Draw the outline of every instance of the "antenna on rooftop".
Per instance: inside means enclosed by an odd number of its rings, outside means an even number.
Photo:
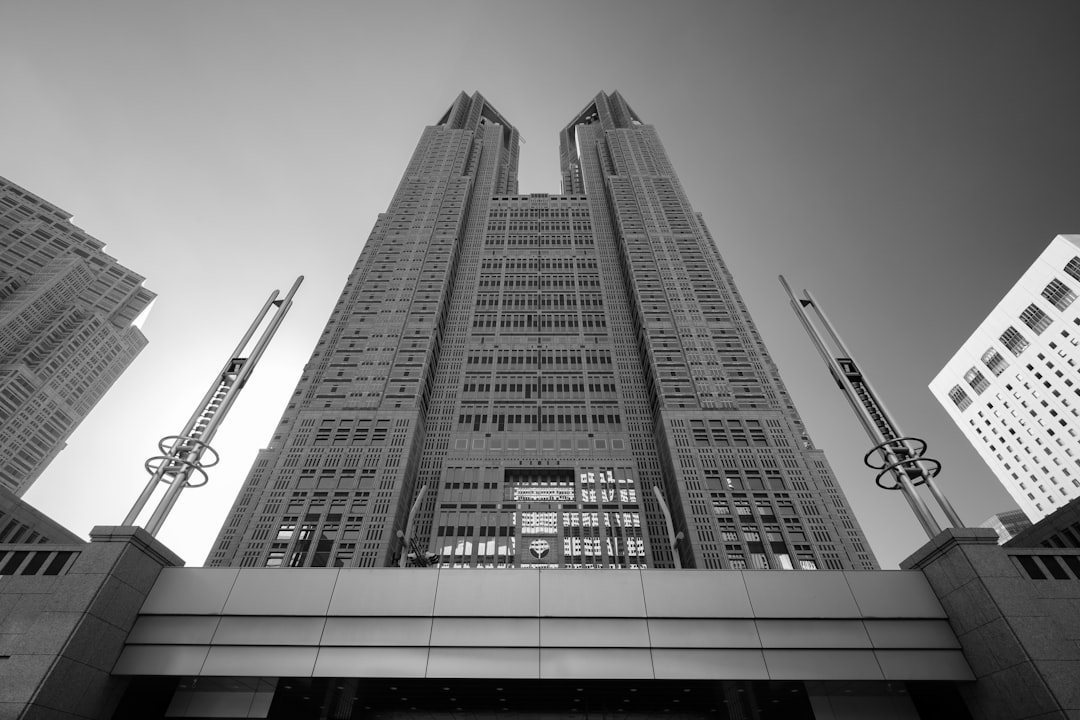
[[[279,290],[273,291],[245,333],[180,434],[163,437],[158,445],[161,454],[146,460],[145,467],[151,478],[124,520],[123,525],[133,525],[158,486],[163,483],[168,486],[145,527],[150,534],[156,536],[183,489],[201,487],[208,482],[207,468],[217,464],[219,457],[209,444],[291,306],[293,297],[304,278],[299,275],[284,299],[278,299]],[[274,312],[270,321],[247,355],[245,353],[256,331],[273,308]],[[202,460],[208,452],[211,457],[208,463]]]
[[[803,290],[803,298],[796,298],[782,274],[779,279],[789,297],[792,306],[841,390],[849,402],[874,445],[862,460],[867,466],[878,471],[875,481],[883,490],[901,490],[927,535],[932,538],[942,531],[939,524],[915,489],[918,485],[925,485],[943,511],[951,526],[964,527],[961,519],[933,480],[941,471],[941,462],[925,456],[927,444],[924,440],[903,433],[831,324],[818,303],[808,291]],[[819,332],[806,308],[811,309],[826,332],[827,338]]]

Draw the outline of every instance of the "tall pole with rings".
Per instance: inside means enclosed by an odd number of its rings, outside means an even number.
[[[209,444],[291,306],[293,297],[303,280],[301,275],[296,280],[285,297],[278,300],[279,291],[272,292],[230,356],[180,433],[162,438],[158,445],[161,454],[146,460],[145,467],[151,477],[124,520],[123,525],[134,525],[159,485],[166,485],[165,491],[144,528],[155,537],[184,488],[201,487],[208,482],[207,469],[218,463],[218,455]],[[260,336],[252,344],[255,333],[272,310],[274,314]]]
[[[919,438],[905,435],[841,339],[819,304],[808,291],[804,290],[802,298],[796,298],[784,277],[780,276],[780,281],[789,297],[792,307],[874,445],[862,460],[866,465],[877,472],[876,484],[883,489],[901,491],[928,536],[933,537],[941,532],[941,527],[915,488],[925,484],[951,526],[964,527],[963,521],[933,480],[941,471],[941,462],[925,456],[927,443]],[[817,328],[818,323],[825,329],[824,336]],[[809,312],[818,319],[816,324]]]

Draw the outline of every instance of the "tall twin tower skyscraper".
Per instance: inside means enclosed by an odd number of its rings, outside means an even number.
[[[461,93],[438,123],[425,129],[387,211],[378,218],[267,449],[261,451],[207,560],[211,566],[383,567],[400,562],[404,532],[441,567],[873,569],[876,561],[821,451],[814,448],[708,230],[688,201],[654,128],[643,123],[618,93],[597,95],[559,134],[564,195],[518,194],[519,133],[485,98]]]

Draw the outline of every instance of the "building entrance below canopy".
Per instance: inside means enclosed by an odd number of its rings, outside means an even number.
[[[237,717],[275,719],[384,720],[503,718],[641,718],[731,720],[782,718],[786,720],[842,720],[871,717],[901,720],[969,719],[954,683],[857,681],[843,682],[768,681],[645,681],[630,679],[529,680],[484,679],[344,678],[136,678],[129,687],[114,719]]]

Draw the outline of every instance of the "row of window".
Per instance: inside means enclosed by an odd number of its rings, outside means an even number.
[[[1077,298],[1076,294],[1068,285],[1054,277],[1041,292],[1041,296],[1060,310],[1066,310]],[[1030,304],[1020,313],[1020,320],[1038,336],[1051,326],[1053,320],[1040,308],[1034,304]],[[1017,358],[1030,346],[1030,342],[1011,324],[1002,334],[998,340]],[[981,361],[997,378],[1010,366],[995,349],[990,348],[981,357]],[[989,387],[989,383],[981,372],[973,366],[964,375],[964,379],[976,395],[980,395]],[[948,392],[948,396],[960,410],[964,410],[972,404],[972,400],[960,386],[956,385]],[[1080,282],[1080,256],[1075,256],[1066,263],[1064,270],[1071,277]]]
[[[512,258],[498,259],[482,260],[481,265],[481,271],[500,270],[505,270],[509,272],[518,271],[535,271],[539,270],[548,271],[597,270],[598,265],[596,260],[584,258],[541,258],[526,259]]]

